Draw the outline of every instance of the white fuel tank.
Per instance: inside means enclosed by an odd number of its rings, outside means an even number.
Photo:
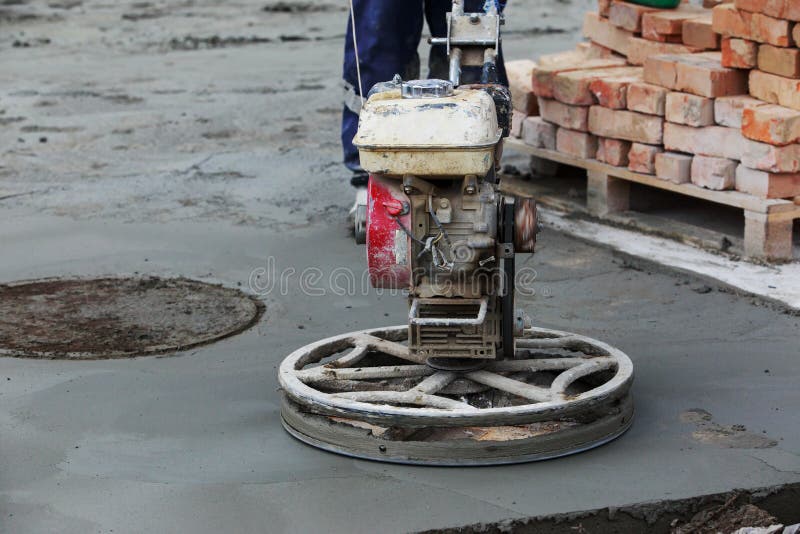
[[[482,90],[449,88],[446,92],[437,94],[427,89],[431,82],[450,83],[440,81],[427,80],[415,82],[404,82],[403,89],[394,89],[373,94],[362,107],[358,130],[353,142],[359,150],[361,167],[373,174],[395,175],[444,176],[484,175],[493,167],[496,144],[500,141],[502,132],[498,126],[495,105],[491,96]]]

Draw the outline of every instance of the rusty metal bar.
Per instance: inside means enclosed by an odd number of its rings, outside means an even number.
[[[458,409],[472,411],[476,411],[478,409],[466,403],[439,396],[421,393],[411,392],[372,391],[368,392],[353,392],[335,393],[330,396],[360,402],[411,405],[423,406],[447,410]]]
[[[450,372],[440,371],[426,378],[409,391],[427,394],[434,394],[453,382],[458,376],[455,372]]]
[[[558,371],[572,368],[586,363],[588,359],[582,358],[543,358],[541,359],[507,360],[496,361],[489,364],[486,370],[497,372],[505,372],[528,371],[534,372],[543,371]]]
[[[334,367],[338,368],[347,367],[351,367],[359,362],[369,353],[369,347],[365,344],[357,344],[349,353],[325,365],[328,367]]]
[[[604,360],[595,360],[570,369],[560,374],[551,384],[550,391],[552,395],[563,395],[566,389],[575,381],[585,376],[614,367],[615,362],[609,359]]]
[[[310,384],[333,380],[358,380],[381,379],[426,376],[434,374],[436,370],[426,365],[403,365],[401,366],[384,366],[338,369],[332,369],[325,367],[315,367],[298,371],[294,374],[302,383]]]
[[[474,371],[466,374],[469,379],[521,397],[530,400],[537,402],[544,402],[552,399],[550,390],[529,384],[487,371]]]

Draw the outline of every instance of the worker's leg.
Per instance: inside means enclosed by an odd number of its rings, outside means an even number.
[[[447,33],[446,13],[450,11],[452,4],[452,0],[425,0],[425,17],[432,37],[446,37]],[[447,79],[449,75],[449,68],[446,47],[442,45],[431,46],[429,61],[429,78]],[[464,4],[465,12],[483,12],[486,0],[466,0]],[[501,46],[497,57],[498,79],[504,85],[508,85]],[[463,83],[474,83],[478,81],[480,74],[480,67],[465,69]],[[501,13],[505,7],[506,0],[498,0],[497,4]]]
[[[423,15],[422,0],[353,0],[356,36],[358,47],[362,86],[365,95],[375,83],[391,80],[396,73],[406,79],[419,77],[419,62],[417,51],[421,34]],[[361,104],[351,23],[348,19],[345,49],[343,75],[346,92],[341,134],[345,165],[356,173],[361,170],[357,150],[352,143],[358,124],[358,114]],[[365,185],[366,178],[355,175],[353,186]]]
[[[431,36],[434,37],[446,37],[447,33],[446,13],[450,11],[452,4],[452,0],[425,0],[424,4],[425,16]],[[448,79],[449,75],[449,69],[448,60],[446,52],[446,46],[442,45],[431,45],[428,66],[428,77],[435,79]]]

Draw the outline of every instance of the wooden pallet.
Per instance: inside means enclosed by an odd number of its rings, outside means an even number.
[[[593,215],[603,218],[612,214],[630,210],[630,182],[636,183],[742,209],[744,213],[744,254],[749,257],[782,260],[793,259],[792,242],[793,221],[800,218],[800,205],[788,200],[763,199],[737,191],[718,191],[701,188],[693,184],[677,184],[649,175],[632,172],[625,168],[612,166],[598,161],[579,158],[551,150],[536,148],[525,144],[519,139],[507,138],[504,147],[530,154],[542,160],[585,169],[587,173],[587,209]]]

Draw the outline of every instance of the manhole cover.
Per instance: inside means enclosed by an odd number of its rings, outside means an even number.
[[[80,359],[113,358],[171,352],[211,342],[243,331],[256,323],[263,308],[259,301],[237,290],[183,278],[169,279],[147,277],[143,278],[54,279],[0,285],[0,356]]]

